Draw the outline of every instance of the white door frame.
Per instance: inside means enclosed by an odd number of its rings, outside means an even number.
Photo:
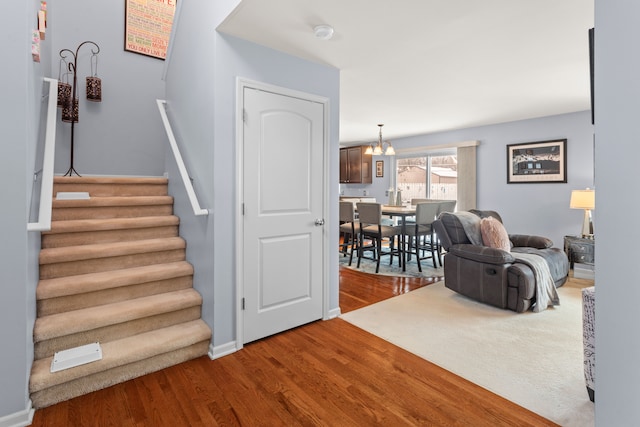
[[[328,177],[330,176],[329,163],[329,119],[330,115],[328,98],[273,85],[238,77],[236,81],[236,158],[236,237],[235,241],[236,251],[236,340],[236,350],[243,348],[244,337],[243,328],[242,297],[244,293],[244,263],[243,256],[244,248],[243,217],[242,207],[243,199],[244,153],[243,147],[244,135],[244,101],[243,94],[245,87],[315,102],[323,104],[323,187],[323,216],[325,223],[323,230],[322,267],[321,271],[322,275],[323,320],[328,320],[330,316],[329,309],[330,305],[328,265],[329,257],[329,234],[331,230]]]

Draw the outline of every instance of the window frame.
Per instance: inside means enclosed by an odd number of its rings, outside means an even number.
[[[436,155],[446,153],[445,155],[450,155],[453,149],[456,155],[458,163],[457,202],[456,210],[467,210],[476,208],[477,183],[476,156],[477,148],[481,142],[477,140],[468,140],[459,142],[439,145],[410,147],[411,148],[396,148],[396,154],[391,162],[390,190],[397,189],[397,159],[402,158],[419,157],[423,155]]]

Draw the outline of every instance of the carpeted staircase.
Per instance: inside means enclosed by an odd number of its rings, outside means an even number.
[[[192,288],[193,268],[185,259],[186,242],[178,236],[179,218],[173,215],[173,200],[167,193],[167,178],[120,178],[56,177],[54,181],[54,196],[51,231],[43,233],[40,257],[40,279],[37,289],[37,317],[34,328],[34,359],[30,380],[31,399],[35,408],[41,408],[207,354],[212,331],[201,318],[202,297]],[[101,360],[53,373],[50,369],[54,353],[94,342],[100,342],[103,356]],[[55,200],[57,192],[89,192],[89,200]]]

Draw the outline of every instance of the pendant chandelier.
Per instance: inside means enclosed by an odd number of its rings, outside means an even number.
[[[374,147],[371,143],[365,151],[365,154],[380,155],[385,155],[390,156],[395,155],[395,151],[393,147],[389,141],[385,141],[383,144],[382,138],[382,130],[383,124],[378,124],[379,128],[379,138],[377,143]],[[386,144],[386,149],[384,148],[384,144]]]

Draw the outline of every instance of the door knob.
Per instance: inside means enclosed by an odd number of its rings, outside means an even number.
[[[318,226],[323,226],[325,222],[324,219],[316,219],[315,221],[315,225]]]

